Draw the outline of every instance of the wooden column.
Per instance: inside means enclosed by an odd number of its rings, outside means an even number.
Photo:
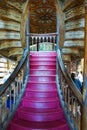
[[[85,0],[85,40],[84,49],[85,47],[84,52],[84,76],[83,89],[83,99],[82,112],[82,123],[81,130],[87,130],[87,0]]]

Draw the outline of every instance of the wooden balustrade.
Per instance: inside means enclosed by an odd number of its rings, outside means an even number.
[[[41,43],[43,45],[46,46],[45,49],[46,50],[47,46],[49,46],[48,44],[50,44],[52,46],[52,50],[55,50],[55,44],[56,44],[56,36],[58,35],[56,33],[48,33],[48,34],[33,34],[33,33],[27,34],[30,37],[30,43],[31,43],[30,48],[31,51],[39,51],[40,50]],[[47,46],[46,46],[47,43]],[[52,45],[51,44],[52,44]],[[50,48],[50,47],[49,48]]]
[[[8,79],[2,86],[0,89],[0,130],[6,129],[7,125],[11,119],[19,103],[24,92],[24,90],[26,86],[27,80],[28,78],[26,72],[26,62],[28,54],[28,50],[25,50],[24,54],[21,60],[18,65],[15,69],[11,76]]]
[[[82,95],[76,87],[75,85],[68,74],[68,72],[65,67],[63,63],[61,57],[59,49],[58,52],[58,73],[59,77],[57,78],[58,84],[59,82],[58,88],[60,97],[62,102],[61,103],[63,108],[68,121],[69,121],[71,129],[83,130],[81,129],[82,121],[81,123],[82,115],[81,111],[82,107]]]

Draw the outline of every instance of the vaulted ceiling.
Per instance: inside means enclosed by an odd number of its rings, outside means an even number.
[[[56,12],[55,1],[53,0],[30,0],[29,4],[30,14],[30,32],[33,33],[51,33],[56,32]]]

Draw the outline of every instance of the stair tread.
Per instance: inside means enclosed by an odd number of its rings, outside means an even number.
[[[49,86],[52,87],[56,87],[56,82],[50,83],[52,82],[46,83],[33,83],[29,81],[28,80],[27,85],[32,85],[36,86],[34,85],[38,86],[39,85],[43,87]]]
[[[41,84],[48,83],[56,83],[56,81],[29,81],[29,83],[40,83],[38,84],[43,83]]]
[[[46,108],[37,108],[39,109],[35,108],[29,108],[21,106],[18,108],[21,112],[22,111],[28,112],[26,111],[30,112],[35,113],[45,113],[58,112],[62,111],[62,108],[60,107],[48,109]]]
[[[51,97],[53,98],[48,97],[50,98],[47,97],[43,98],[39,97],[41,98],[37,97],[33,98],[35,97],[25,97],[21,100],[25,100],[31,102],[29,101],[34,102],[48,102],[59,101],[59,100],[56,96],[56,98]]]
[[[49,88],[51,89],[47,88],[42,88],[38,87],[40,88],[27,87],[26,90],[29,91],[33,91],[37,92],[35,91],[42,92],[57,92],[57,89],[55,88]]]
[[[22,127],[20,128],[27,128],[24,130],[29,130],[30,127],[32,130],[34,129],[35,130],[35,129],[38,130],[45,130],[43,129],[47,130],[51,130],[51,129],[55,130],[56,127],[56,130],[58,130],[58,129],[58,128],[62,127],[62,129],[60,129],[59,130],[63,130],[63,128],[65,127],[66,128],[67,125],[67,128],[69,127],[68,126],[65,120],[64,119],[55,121],[50,121],[52,122],[48,121],[50,122],[33,122],[19,119],[15,119],[14,122],[11,123],[14,124],[14,125],[20,127],[18,128]],[[65,130],[69,130],[69,129],[64,129]]]

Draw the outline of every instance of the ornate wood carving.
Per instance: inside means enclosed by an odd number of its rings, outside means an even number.
[[[14,46],[14,48],[21,47],[22,46],[20,41],[16,40],[3,40],[5,41],[1,41],[0,44],[0,50],[3,49],[9,48],[13,48]]]
[[[69,19],[80,15],[85,14],[85,11],[84,6],[80,5],[82,6],[77,6],[73,8],[68,10],[68,11],[65,12],[64,16],[64,20],[68,20]]]
[[[5,39],[20,39],[20,33],[16,32],[9,32],[3,31],[3,33],[0,29],[0,40]]]
[[[11,21],[6,20],[8,21],[4,20],[0,20],[0,29],[10,30],[19,31],[20,31],[20,23],[15,22]]]
[[[78,48],[82,47],[83,49],[84,45],[84,40],[68,40],[67,42],[67,39],[64,43],[64,47],[80,47]]]
[[[63,48],[62,50],[62,54],[71,54],[69,55],[73,54],[77,54],[75,55],[79,54],[79,50],[76,48]]]
[[[35,33],[39,33],[37,32],[42,33],[51,33],[56,32],[56,10],[54,1],[52,0],[48,1],[50,0],[47,0],[44,2],[40,0],[34,1],[32,3],[32,0],[30,0],[30,5],[29,3],[30,9],[30,26],[31,24],[30,28],[30,32]]]
[[[80,28],[80,29],[85,27],[85,21],[83,17],[82,19],[81,19],[70,21],[66,23],[65,24],[65,31],[72,30],[72,29],[76,29]]]
[[[83,39],[84,37],[84,31],[69,31],[71,32],[66,32],[65,35],[65,39]]]
[[[23,53],[23,49],[21,48],[12,48],[14,49],[10,49],[9,52],[9,56],[13,56],[11,55],[16,56],[14,55],[18,56],[16,55],[22,55]]]

